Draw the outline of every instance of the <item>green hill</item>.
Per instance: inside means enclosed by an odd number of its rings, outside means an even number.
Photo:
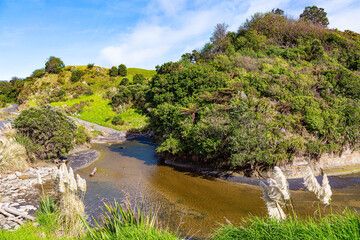
[[[243,169],[252,171],[273,166],[282,162],[292,161],[296,157],[306,157],[310,159],[317,159],[326,152],[340,154],[346,149],[358,150],[360,145],[360,35],[354,32],[329,29],[322,25],[306,21],[292,19],[280,14],[271,12],[263,14],[256,14],[235,32],[227,31],[225,24],[218,24],[209,42],[200,50],[184,54],[181,61],[166,63],[157,68],[157,74],[152,78],[148,101],[151,107],[151,119],[152,127],[161,144],[157,150],[168,158],[173,158],[188,162],[192,162],[230,169]]]
[[[123,77],[119,76],[109,77],[109,69],[96,66],[89,67],[85,66],[65,66],[60,73],[43,73],[38,77],[32,76],[20,81],[22,84],[19,92],[17,98],[22,108],[39,105],[48,104],[61,107],[67,113],[78,118],[120,130],[129,131],[142,131],[148,124],[148,118],[140,111],[136,110],[130,102],[122,105],[122,108],[115,109],[111,104],[112,97],[118,92],[118,88],[123,78],[129,79],[129,86],[133,81],[133,77],[137,74],[141,74],[144,78],[145,85],[157,71],[134,68],[127,69],[127,76]],[[123,120],[125,124],[117,125],[112,124],[112,119],[119,114]],[[81,71],[81,75],[80,79],[76,81],[72,81],[72,74],[76,71]]]

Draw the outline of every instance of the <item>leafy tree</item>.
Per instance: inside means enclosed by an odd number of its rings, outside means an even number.
[[[121,80],[120,85],[125,86],[127,86],[129,83],[129,79],[125,77]]]
[[[141,74],[135,74],[133,78],[133,84],[143,84],[145,80],[144,76]]]
[[[319,8],[316,6],[306,6],[302,14],[300,16],[300,20],[307,21],[311,22],[315,24],[319,24],[325,27],[327,27],[329,23],[329,21],[327,17],[327,13],[325,12],[323,8]]]
[[[279,15],[284,16],[284,11],[282,9],[276,8],[278,9],[272,9],[272,11],[270,11],[274,14],[275,14]]]
[[[109,71],[109,75],[113,77],[117,76],[118,74],[118,70],[116,66],[112,66],[110,70]]]
[[[127,74],[127,69],[125,65],[124,64],[120,64],[118,67],[118,75],[121,76],[125,77]]]
[[[80,70],[74,70],[72,73],[71,77],[71,81],[74,82],[78,82],[82,76],[83,74],[84,73]]]
[[[14,120],[14,125],[23,138],[28,139],[30,143],[25,146],[29,152],[30,152],[35,156],[41,159],[50,159],[54,158],[65,157],[72,148],[74,144],[73,141],[77,128],[76,123],[71,119],[67,117],[61,109],[48,105],[44,105],[40,107],[32,107],[22,111],[20,115]]]
[[[45,64],[45,72],[50,73],[58,73],[62,71],[62,67],[63,69],[65,66],[63,62],[60,58],[57,58],[53,56],[51,56]]]
[[[43,69],[36,69],[38,70],[34,70],[31,76],[36,78],[40,78],[44,76],[45,74],[45,70]]]

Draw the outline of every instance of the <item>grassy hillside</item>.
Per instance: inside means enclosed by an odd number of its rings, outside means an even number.
[[[148,122],[148,118],[140,111],[133,107],[131,103],[127,104],[120,109],[115,109],[111,104],[112,97],[118,92],[118,88],[121,82],[124,77],[118,76],[112,77],[109,76],[109,69],[96,66],[91,67],[83,66],[67,66],[59,74],[46,74],[40,77],[30,77],[24,80],[23,86],[18,96],[18,100],[23,108],[45,104],[49,104],[63,108],[68,114],[95,123],[120,130],[129,131],[140,131],[147,127]],[[129,86],[133,81],[133,77],[137,74],[141,74],[145,79],[144,83],[145,85],[156,72],[153,70],[147,70],[135,68],[128,68],[126,78],[129,79]],[[82,72],[80,80],[73,82],[71,79],[72,73],[78,70]],[[119,114],[124,121],[124,124],[116,125],[112,124],[112,119]]]

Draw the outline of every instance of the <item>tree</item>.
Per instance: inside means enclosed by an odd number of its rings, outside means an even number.
[[[123,64],[122,64],[118,66],[118,75],[125,77],[127,74],[127,69],[125,65]]]
[[[114,66],[110,69],[109,74],[110,76],[114,77],[118,75],[118,70],[116,66]]]
[[[141,74],[135,74],[133,78],[133,84],[143,84],[145,80],[144,76]]]
[[[230,42],[227,36],[228,30],[227,32],[228,25],[227,25],[224,23],[220,24],[217,24],[214,31],[212,36],[211,39],[210,39],[215,48],[215,51],[219,53],[224,53],[227,48],[228,47]]]
[[[284,16],[284,11],[282,9],[276,8],[278,9],[272,9],[271,13],[282,16]]]
[[[67,153],[73,148],[74,142],[73,142],[77,127],[75,121],[67,117],[61,109],[48,105],[44,105],[40,107],[32,107],[22,111],[20,115],[15,119],[14,124],[15,127],[21,135],[27,151],[33,155],[41,159],[49,159],[62,157],[66,157]]]
[[[45,72],[50,73],[57,73],[61,72],[63,67],[65,67],[64,63],[63,62],[60,58],[57,58],[53,56],[51,56],[45,64]]]
[[[325,27],[329,24],[329,21],[327,17],[327,13],[325,12],[323,8],[319,8],[316,6],[308,6],[304,9],[303,13],[300,16],[300,20],[307,21],[311,22],[315,24],[319,24]]]

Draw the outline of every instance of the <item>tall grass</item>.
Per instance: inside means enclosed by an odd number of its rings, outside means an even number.
[[[21,171],[27,168],[28,166],[26,150],[15,138],[16,132],[11,126],[11,124],[7,124],[4,130],[0,131],[0,172],[13,171]]]
[[[245,220],[243,225],[237,227],[230,225],[224,225],[216,231],[212,238],[215,240],[236,239],[263,239],[265,240],[280,239],[284,240],[289,239],[312,239],[316,240],[349,239],[360,239],[360,216],[358,212],[347,210],[342,214],[334,214],[316,219],[311,218],[303,219],[295,218],[291,217],[286,220],[280,221],[274,219],[253,217]]]
[[[91,239],[178,239],[175,235],[163,230],[160,230],[157,224],[157,211],[154,211],[146,207],[146,204],[142,201],[138,202],[138,201],[131,202],[127,199],[122,205],[116,202],[112,205],[104,204],[106,208],[102,209],[103,213],[102,221],[100,223],[95,220],[96,227],[92,229],[88,224],[84,222],[88,230],[88,237]]]

